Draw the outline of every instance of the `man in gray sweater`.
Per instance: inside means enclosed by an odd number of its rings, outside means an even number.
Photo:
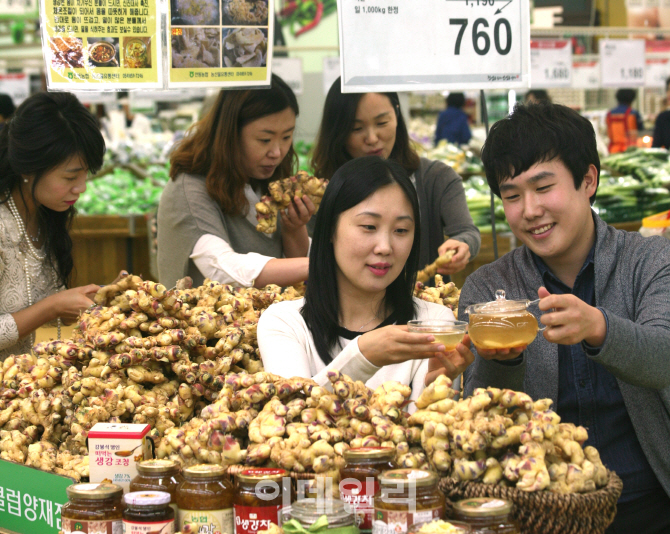
[[[540,321],[548,328],[526,347],[477,351],[475,361],[465,373],[465,388],[468,395],[477,387],[496,386],[525,391],[535,399],[550,398],[562,420],[587,427],[589,434],[588,444],[597,447],[606,466],[617,472],[625,483],[616,518],[608,533],[670,533],[670,306],[670,242],[660,237],[647,238],[607,226],[591,208],[597,192],[600,168],[594,132],[590,122],[568,107],[550,104],[518,105],[510,116],[494,125],[481,154],[490,187],[501,198],[509,225],[522,246],[489,265],[483,266],[467,278],[460,297],[459,317],[465,317],[465,309],[471,304],[494,300],[496,289],[504,289],[509,300],[540,299]]]

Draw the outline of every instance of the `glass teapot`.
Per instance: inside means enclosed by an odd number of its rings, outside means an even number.
[[[497,290],[495,294],[496,300],[472,305],[466,308],[465,312],[469,317],[469,323],[468,332],[471,340],[477,349],[497,350],[524,347],[531,343],[539,332],[543,331],[547,327],[539,328],[538,322],[534,315],[526,309],[531,305],[537,304],[539,299],[533,301],[525,300],[506,300],[504,290]]]

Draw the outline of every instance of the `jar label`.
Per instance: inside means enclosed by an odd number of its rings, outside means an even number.
[[[360,530],[371,531],[374,515],[374,496],[381,487],[376,479],[373,484],[364,483],[356,484],[340,484],[340,497],[343,502],[349,505],[355,514],[356,518],[356,524]]]
[[[174,520],[151,522],[138,523],[123,520],[123,534],[174,534],[175,531],[174,526]]]
[[[123,534],[123,527],[122,520],[118,519],[105,521],[91,521],[62,518],[61,522],[62,534]]]
[[[250,506],[234,505],[235,525],[235,534],[255,534],[260,530],[266,530],[270,528],[272,524],[279,525],[279,516],[282,505],[266,506]]]
[[[424,522],[428,522],[442,517],[444,513],[444,507],[425,510],[417,510],[415,513],[403,511],[395,511],[375,509],[374,518],[372,529],[372,534],[397,534],[406,533],[411,525]]]
[[[234,527],[233,508],[220,510],[179,510],[178,529],[183,530],[186,525],[189,525],[190,532],[197,532],[201,534],[234,534]]]

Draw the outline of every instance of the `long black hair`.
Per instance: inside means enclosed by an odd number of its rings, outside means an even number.
[[[331,86],[325,101],[322,119],[315,143],[311,166],[316,176],[323,178],[330,179],[338,168],[353,158],[346,150],[346,142],[353,129],[358,105],[361,99],[367,93],[341,93],[341,78],[338,78]],[[408,131],[400,109],[399,95],[395,92],[381,93],[387,97],[395,111],[397,122],[395,144],[388,158],[399,162],[410,175],[419,168],[420,158],[411,145]]]
[[[45,173],[78,155],[91,173],[95,173],[102,166],[105,144],[95,118],[71,93],[51,93],[41,92],[31,96],[18,107],[12,118],[0,132],[0,203],[7,202],[13,189],[17,187],[25,204],[20,184],[24,176],[34,176],[31,192],[33,202],[36,207],[40,232],[45,236],[46,258],[57,274],[59,284],[68,288],[73,267],[72,253],[72,241],[68,233],[75,211],[74,206],[60,213],[37,203],[34,189]]]
[[[412,297],[419,263],[420,228],[419,221],[419,206],[416,191],[407,172],[400,164],[389,159],[385,160],[377,156],[367,156],[348,161],[336,171],[327,188],[316,216],[316,222],[309,260],[309,275],[305,300],[301,313],[312,334],[319,356],[326,365],[332,361],[330,353],[338,342],[338,333],[340,305],[336,273],[337,267],[332,239],[335,233],[341,213],[357,205],[381,188],[393,184],[399,185],[412,206],[415,225],[413,244],[404,268],[396,279],[387,287],[381,311],[394,312],[399,324],[404,324],[415,317],[417,311]]]

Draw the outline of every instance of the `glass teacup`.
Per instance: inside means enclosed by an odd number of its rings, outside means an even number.
[[[467,331],[468,323],[464,321],[450,320],[412,320],[407,323],[409,332],[428,334],[433,335],[435,339],[434,343],[444,345],[446,351],[454,350],[462,340]]]

